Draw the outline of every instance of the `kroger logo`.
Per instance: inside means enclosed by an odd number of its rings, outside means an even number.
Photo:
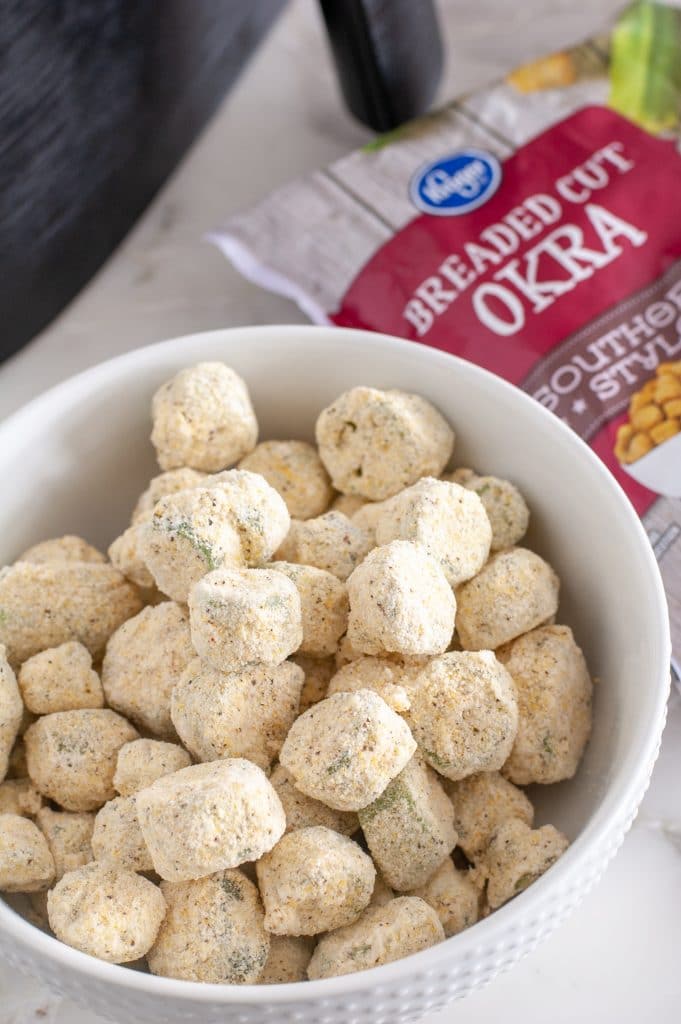
[[[415,174],[410,185],[410,197],[415,206],[425,213],[440,216],[453,216],[465,214],[479,207],[494,195],[500,184],[502,175],[501,165],[494,155],[475,149],[467,149],[429,163]]]

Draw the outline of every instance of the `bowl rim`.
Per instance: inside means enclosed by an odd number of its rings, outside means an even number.
[[[637,542],[654,592],[657,631],[653,650],[659,654],[648,684],[657,690],[649,727],[629,757],[632,767],[627,777],[616,776],[593,817],[553,868],[519,896],[471,928],[410,957],[360,972],[320,980],[271,985],[232,985],[188,981],[147,974],[105,962],[68,946],[35,927],[0,899],[0,929],[10,941],[32,949],[59,968],[149,996],[193,1002],[252,1005],[260,1003],[301,1003],[354,994],[377,987],[397,985],[409,975],[426,972],[447,962],[460,964],[475,960],[484,948],[507,949],[500,941],[510,936],[509,924],[546,918],[545,894],[548,888],[567,890],[571,877],[588,867],[592,851],[605,847],[618,829],[623,834],[646,788],[664,724],[669,683],[671,644],[666,598],[659,568],[642,524],[624,491],[593,450],[567,425],[517,387],[476,364],[437,349],[418,344],[419,356],[449,372],[452,368],[469,377],[472,385],[512,392],[515,401],[530,408],[551,433],[565,437],[578,458],[588,460],[604,487],[617,495],[621,513]],[[26,427],[39,409],[72,402],[83,389],[129,371],[131,366],[152,366],[163,355],[187,354],[189,366],[197,339],[215,342],[240,335],[251,344],[281,343],[304,334],[312,340],[345,337],[348,342],[395,352],[414,352],[414,342],[378,333],[332,326],[270,324],[261,326],[235,327],[192,333],[141,347],[96,364],[44,391],[0,423],[0,450],[16,430]]]

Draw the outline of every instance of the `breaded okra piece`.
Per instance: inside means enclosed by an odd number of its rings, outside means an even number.
[[[371,656],[362,656],[346,664],[333,675],[328,685],[327,696],[341,692],[353,692],[359,689],[373,690],[397,713],[403,714],[410,706],[408,691],[404,683],[413,672],[398,662]]]
[[[116,867],[138,872],[153,871],[153,863],[140,828],[137,813],[135,795],[127,797],[119,796],[107,802],[96,814],[91,840],[92,853],[95,860]]]
[[[322,826],[313,826],[287,833],[274,848],[257,862],[256,869],[260,891],[265,909],[265,929],[275,935],[313,935],[350,924],[356,920],[368,904],[373,890],[376,873],[371,858],[352,840]]]
[[[270,776],[270,781],[281,801],[286,817],[286,832],[314,826],[323,826],[337,833],[350,836],[359,830],[359,822],[356,813],[339,811],[329,807],[319,801],[307,796],[295,787],[287,771],[281,764],[274,767]]]
[[[132,871],[93,862],[65,874],[48,895],[48,909],[49,923],[57,938],[68,945],[103,960],[114,963],[127,963],[143,957],[150,949],[155,939],[166,911],[165,902],[160,889],[151,882]]]
[[[478,921],[480,909],[480,892],[470,876],[471,872],[457,870],[451,858],[447,857],[426,883],[413,891],[411,895],[420,897],[435,910],[442,924],[446,938],[457,934]]]
[[[297,589],[301,604],[303,638],[298,650],[301,654],[322,658],[336,653],[341,636],[347,631],[349,604],[346,585],[331,573],[316,567],[285,562],[272,562],[269,567],[288,577]]]
[[[291,520],[285,503],[281,496],[261,475],[241,469],[232,469],[205,478],[203,486],[210,489],[217,488],[226,497],[230,520],[240,537],[245,564],[252,567],[261,566],[271,558],[288,533]]]
[[[17,779],[8,779],[0,784],[0,814],[9,813],[31,818],[37,814],[41,807],[43,802],[41,794],[34,787],[29,778],[21,778]]]
[[[299,667],[289,662],[276,666],[253,666],[231,674],[220,673],[197,658],[190,664],[173,691],[171,703],[171,712],[173,723],[182,742],[197,760],[208,762],[227,757],[243,757],[267,771],[278,754],[289,730],[297,716],[304,675]]]
[[[5,646],[0,643],[0,783],[4,779],[8,772],[11,753],[20,730],[24,713],[24,707],[16,677],[7,659]]]
[[[444,932],[437,914],[422,898],[402,895],[381,906],[370,906],[355,923],[323,936],[318,943],[308,967],[308,977],[313,980],[338,976],[365,970],[401,959],[426,949],[444,940]]]
[[[121,796],[130,796],[149,785],[158,778],[188,766],[192,763],[189,753],[178,744],[145,738],[141,738],[125,744],[119,749],[113,783],[116,790]]]
[[[165,739],[175,739],[175,733],[170,714],[171,693],[188,665],[196,656],[191,640],[188,611],[174,602],[163,602],[158,605],[146,608],[123,625],[109,640],[102,666],[102,683],[105,696],[109,705],[155,736]]]
[[[0,814],[0,891],[13,893],[42,891],[49,888],[55,877],[55,867],[53,858],[44,835],[36,825],[26,817],[13,814]]]
[[[395,898],[395,893],[388,886],[377,870],[376,878],[369,906],[383,906]]]
[[[251,984],[257,982],[268,958],[271,943],[263,925],[264,913],[256,886],[238,870],[224,870],[197,880],[178,882],[161,882],[161,889],[168,909],[155,943],[146,957],[152,974],[198,982],[218,984]]]
[[[258,984],[278,984],[307,981],[307,969],[314,947],[313,939],[303,936],[296,937],[290,936],[271,936],[270,941],[270,950],[266,964],[257,981]]]
[[[365,502],[363,506],[352,513],[350,517],[355,525],[363,529],[369,537],[372,549],[377,545],[376,536],[376,531],[378,523],[383,513],[386,502]]]
[[[344,494],[356,494],[375,501],[390,497],[425,475],[439,476],[451,456],[455,434],[439,412],[424,397],[397,390],[384,391],[369,387],[355,387],[341,395],[319,415],[316,426],[316,436],[320,456],[330,475],[333,485]]]
[[[384,503],[376,527],[376,543],[382,546],[396,540],[405,540],[421,546],[438,561],[451,587],[456,587],[479,572],[489,556],[492,534],[492,530],[486,511],[478,495],[457,484],[425,476],[415,484],[399,493]]]
[[[155,587],[155,580],[143,557],[140,544],[140,536],[143,524],[149,520],[150,516],[143,521],[139,521],[130,526],[118,537],[111,544],[108,549],[108,556],[113,566],[118,570],[129,580],[141,588],[147,590]]]
[[[9,756],[9,762],[6,779],[19,779],[26,778],[28,774],[26,765],[25,746],[22,735],[19,735],[16,740]],[[24,711],[20,728],[20,734],[33,722],[34,716],[24,708]]]
[[[33,656],[22,665],[18,674],[18,683],[26,707],[35,714],[42,715],[55,712],[88,708],[101,708],[104,704],[104,695],[99,677],[92,667],[92,658],[87,648],[74,640],[53,648],[48,649]]]
[[[417,754],[376,800],[359,811],[360,824],[372,856],[387,884],[397,891],[407,891],[425,884],[437,868],[450,854],[457,842],[457,836],[453,822],[453,807],[436,775]]]
[[[30,562],[36,564],[43,564],[53,562],[81,562],[106,563],[106,556],[82,538],[74,535],[65,535],[60,537],[42,541],[25,550],[16,560],[20,562]]]
[[[304,671],[305,679],[300,699],[299,713],[301,714],[314,704],[323,699],[326,695],[329,682],[336,670],[335,660],[331,657],[323,658],[314,658],[297,652],[290,659]]]
[[[174,493],[159,500],[150,519],[140,523],[137,541],[140,556],[148,568],[158,588],[175,601],[185,604],[192,586],[207,573],[218,568],[237,568],[245,564],[241,538],[233,522],[229,498],[220,487],[204,487]]]
[[[137,738],[138,733],[128,721],[110,709],[83,709],[55,713],[41,717],[26,731],[25,738],[29,776],[39,791],[68,811],[87,811],[96,809],[115,796],[113,781],[118,751],[123,744]]]
[[[201,486],[205,478],[204,474],[188,467],[183,467],[161,473],[152,478],[144,492],[140,496],[131,515],[131,526],[150,517],[156,505],[161,498],[179,491]]]
[[[353,693],[337,693],[314,705],[294,722],[280,752],[280,761],[299,790],[337,810],[351,811],[363,808],[381,794],[388,784],[405,766],[416,750],[416,744],[406,723],[374,691],[360,690]]]
[[[507,480],[487,475],[479,476],[471,470],[458,470],[450,474],[444,474],[443,478],[460,484],[478,495],[487,513],[492,529],[492,552],[505,549],[517,545],[526,533],[529,525],[530,512],[524,498],[516,486]]]
[[[476,864],[484,852],[492,836],[501,824],[514,819],[520,820],[530,827],[533,823],[534,810],[527,796],[497,771],[487,771],[471,775],[456,782],[446,781],[445,786],[454,807],[454,822],[458,835],[458,844],[469,859]]]
[[[350,518],[366,504],[368,500],[357,495],[352,495],[338,494],[330,506],[330,510],[337,511],[342,513]]]
[[[276,553],[277,560],[313,566],[327,571],[345,581],[370,550],[373,544],[368,532],[340,512],[331,511],[313,519],[292,521],[288,534]]]
[[[423,756],[442,775],[454,781],[477,772],[498,770],[503,765],[511,751],[518,730],[518,710],[514,683],[509,673],[490,651],[474,652],[451,652],[432,659],[420,673],[410,694],[411,705],[407,718]]]
[[[274,441],[262,442],[240,462],[239,468],[260,474],[281,496],[285,502],[291,517],[304,520],[322,515],[328,508],[334,494],[328,474],[315,447],[304,441]]]
[[[421,547],[406,541],[398,540],[373,550],[348,579],[350,610],[347,636],[354,648],[366,654],[434,655],[445,652],[452,638],[456,612],[456,600],[439,563]]]
[[[558,607],[559,579],[549,564],[531,550],[515,547],[494,554],[477,575],[457,589],[457,634],[464,650],[492,650],[540,625],[556,613]]]
[[[569,844],[567,838],[551,824],[534,830],[517,818],[503,823],[494,834],[480,864],[480,869],[486,881],[486,898],[489,908],[494,910],[524,890],[550,868],[565,851]]]
[[[93,857],[91,842],[95,819],[95,814],[85,812],[79,813],[60,811],[54,811],[48,807],[42,807],[36,817],[36,823],[45,836],[54,860],[57,882],[67,873],[92,861]]]
[[[533,783],[549,784],[572,778],[577,769],[590,734],[592,715],[591,707],[592,683],[582,651],[577,645],[569,627],[553,625],[538,628],[518,638],[499,652],[498,656],[513,677],[518,695],[519,717],[518,733],[511,753],[502,771],[512,782],[522,785]]]
[[[279,798],[262,770],[244,759],[227,759],[188,767],[160,778],[136,794],[138,818],[156,870],[167,881],[186,881],[257,859],[274,846],[285,832],[285,816]]]
[[[245,382],[230,367],[220,362],[204,362],[181,371],[157,390],[152,399],[153,428],[151,437],[161,469],[166,470],[187,466],[207,472],[215,472],[231,466],[253,449],[257,441],[258,425]]]
[[[142,602],[138,590],[109,564],[61,561],[42,564],[18,562],[0,572],[0,644],[6,644],[8,661],[13,664],[20,664],[41,651],[58,646],[69,641],[80,641],[95,659],[100,657],[109,638],[121,624],[141,610]]]
[[[243,569],[239,570],[219,570],[209,573],[192,588],[189,597],[190,624],[192,641],[197,653],[217,671],[231,673],[259,664],[270,666],[278,665],[299,648],[303,638],[301,603],[297,588],[291,580],[281,573],[270,569]]]

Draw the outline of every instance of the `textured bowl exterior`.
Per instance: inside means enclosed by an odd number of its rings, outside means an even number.
[[[249,358],[257,362],[259,349],[264,360],[288,342],[297,359],[328,344],[327,373],[342,375],[340,340],[347,344],[348,358],[366,352],[369,378],[408,388],[410,367],[428,370],[413,390],[428,390],[427,377],[457,372],[471,388],[479,387],[481,400],[498,402],[500,413],[537,418],[551,444],[567,453],[576,482],[586,487],[589,474],[595,480],[587,497],[597,501],[599,489],[609,518],[615,513],[623,520],[631,566],[628,587],[638,587],[643,595],[649,634],[639,641],[649,689],[640,695],[641,708],[645,708],[645,730],[633,720],[639,712],[635,690],[626,695],[627,721],[618,724],[622,736],[615,769],[599,782],[604,793],[588,818],[575,824],[576,837],[566,854],[545,876],[507,905],[472,928],[423,953],[374,970],[327,980],[286,986],[207,986],[161,978],[98,961],[67,947],[27,923],[0,901],[0,951],[9,963],[39,979],[57,993],[84,1004],[99,1015],[119,1021],[229,1023],[394,1024],[416,1020],[481,987],[532,950],[564,921],[602,874],[630,826],[649,781],[664,726],[670,650],[664,596],[656,565],[643,531],[627,501],[592,454],[570,431],[521,393],[483,371],[426,348],[358,332],[321,328],[263,328],[246,331],[212,332],[145,349],[103,365],[43,396],[0,428],[0,473],[6,444],[26,444],[50,429],[49,417],[104,384],[121,402],[127,397],[131,367],[151,384],[165,378],[169,364],[183,365],[219,354],[229,363],[238,346],[251,345]],[[620,685],[621,667],[604,639],[614,686]],[[357,383],[362,379],[362,367],[357,367]],[[595,784],[586,771],[585,784]]]

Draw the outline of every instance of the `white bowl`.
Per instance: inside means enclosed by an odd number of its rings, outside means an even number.
[[[597,457],[561,422],[521,392],[479,368],[429,348],[368,333],[335,328],[267,327],[210,332],[148,347],[93,368],[38,398],[0,427],[0,561],[11,561],[29,543],[65,532],[77,532],[104,546],[124,527],[134,501],[155,469],[149,438],[149,398],[160,383],[182,367],[207,359],[224,359],[248,380],[264,437],[310,437],[317,412],[343,389],[359,384],[408,389],[431,398],[457,429],[456,462],[513,479],[526,495],[533,513],[529,543],[550,560],[563,579],[559,620],[572,625],[598,681],[593,735],[576,780],[533,793],[540,822],[553,821],[573,840],[569,850],[545,876],[492,916],[428,951],[370,971],[327,980],[281,986],[245,987],[205,985],[156,977],[99,961],[67,947],[30,925],[0,901],[0,943],[7,960],[96,1012],[122,1020],[250,1024],[268,1021],[319,1024],[393,1024],[414,1019],[478,988],[529,951],[558,926],[596,881],[622,841],[647,786],[664,723],[669,674],[670,645],[666,605],[658,569],[644,532],[629,502]]]
[[[638,482],[656,493],[670,497],[681,497],[681,432],[651,450],[649,453],[634,462],[621,467]]]

